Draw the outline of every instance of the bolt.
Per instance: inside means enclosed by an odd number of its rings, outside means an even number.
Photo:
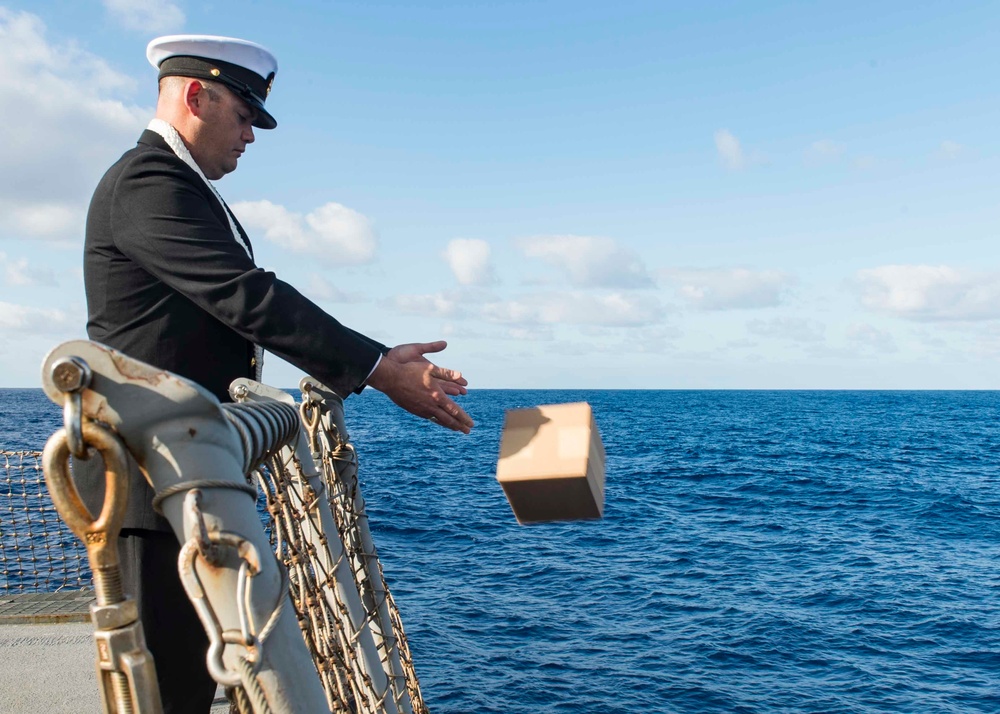
[[[246,399],[249,395],[249,391],[246,385],[240,384],[235,387],[233,391],[235,399],[242,401]]]
[[[52,381],[58,389],[65,393],[77,392],[89,386],[92,374],[88,364],[78,357],[66,357],[57,361],[52,368]]]

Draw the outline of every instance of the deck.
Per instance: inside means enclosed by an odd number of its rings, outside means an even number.
[[[6,714],[76,714],[101,711],[94,664],[95,657],[89,613],[93,595],[91,591],[64,591],[55,593],[36,593],[16,595],[0,595],[0,710]],[[225,714],[230,708],[219,690],[211,714]]]

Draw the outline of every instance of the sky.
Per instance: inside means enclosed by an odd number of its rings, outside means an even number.
[[[482,2],[193,2],[189,0],[0,0],[0,387],[38,387],[43,355],[64,340],[86,337],[81,253],[87,204],[101,174],[134,143],[154,113],[157,72],[144,59],[147,42],[166,33],[233,35],[266,45],[280,67],[267,106],[279,123],[275,131],[259,131],[236,171],[215,183],[250,235],[259,264],[295,286],[342,322],[389,345],[447,339],[450,347],[434,361],[462,371],[473,388],[1000,389],[1000,209],[1000,5],[978,2]],[[272,356],[265,361],[264,381],[277,387],[296,387],[302,372]]]

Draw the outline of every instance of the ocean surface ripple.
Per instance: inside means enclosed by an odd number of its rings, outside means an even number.
[[[348,425],[360,454],[362,484],[387,578],[402,613],[425,697],[433,714],[594,712],[993,712],[1000,711],[1000,392],[625,391],[477,390],[461,400],[478,425],[467,437],[399,413],[385,397],[370,390],[347,401]],[[577,401],[591,403],[608,453],[605,519],[600,521],[518,526],[494,476],[504,409]],[[37,390],[1,390],[0,448],[39,448],[61,417]]]

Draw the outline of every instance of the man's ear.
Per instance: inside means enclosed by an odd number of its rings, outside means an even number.
[[[191,114],[199,118],[204,111],[206,105],[210,100],[207,88],[197,80],[190,80],[185,84],[184,91],[184,98],[185,104]]]

